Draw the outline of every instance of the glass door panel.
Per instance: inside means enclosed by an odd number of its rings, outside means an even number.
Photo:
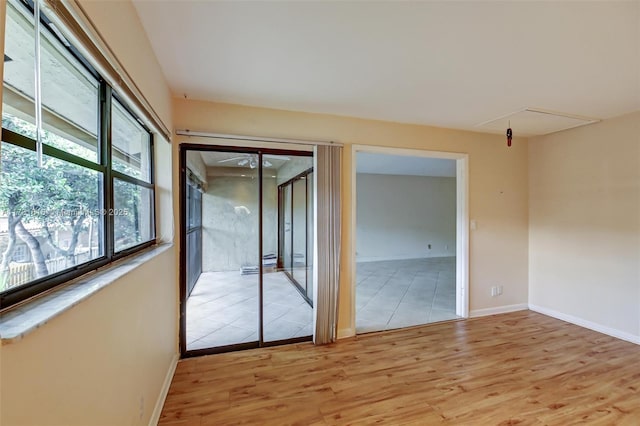
[[[263,158],[262,198],[263,202],[263,237],[262,241],[263,261],[263,294],[262,298],[263,308],[263,341],[268,342],[292,338],[291,334],[301,327],[292,330],[286,317],[291,308],[290,304],[292,293],[291,285],[285,271],[291,272],[291,238],[292,232],[291,207],[292,195],[290,186],[278,187],[278,170],[277,165],[281,165],[284,161],[274,161],[268,158]],[[273,257],[279,260],[279,265],[274,261]]]
[[[306,242],[307,236],[307,224],[306,197],[307,193],[306,184],[306,177],[301,177],[293,181],[293,202],[292,200],[293,210],[292,215],[293,221],[292,225],[293,233],[292,275],[295,281],[305,295],[307,294],[306,283],[306,257],[307,246]]]
[[[258,155],[240,152],[206,151],[187,151],[187,167],[202,180],[201,208],[200,215],[193,196],[189,210],[192,221],[201,221],[201,250],[197,254],[188,244],[186,248],[187,264],[193,256],[200,256],[202,271],[186,301],[186,350],[218,348],[233,345],[254,343],[258,345],[259,308],[259,225],[260,211]]]
[[[186,190],[186,227],[185,232],[187,257],[186,268],[187,290],[187,295],[190,295],[202,271],[202,260],[201,251],[202,233],[201,220],[202,200],[201,185],[195,177],[189,174],[188,184]]]
[[[290,184],[283,187],[283,202],[282,213],[284,218],[283,223],[283,230],[282,234],[283,242],[283,264],[284,270],[291,274],[292,272],[292,189]]]
[[[314,247],[314,173],[312,172],[307,175],[307,256],[307,265],[306,269],[307,275],[307,282],[306,293],[308,298],[313,305],[314,295],[313,267]]]
[[[181,158],[187,184],[184,190],[184,253],[185,325],[183,335],[187,352],[211,353],[255,347],[270,343],[308,340],[312,334],[313,310],[311,298],[313,286],[308,284],[313,246],[308,237],[313,235],[313,213],[308,213],[314,190],[306,184],[313,164],[312,155],[278,151],[249,153],[231,148],[227,151],[202,148],[186,151]]]
[[[289,154],[266,157],[263,163],[263,253],[268,253],[272,246],[279,246],[280,269],[263,267],[263,341],[268,342],[304,338],[312,335],[313,309],[311,303],[306,297],[306,268],[307,249],[306,174],[313,164],[311,156],[293,155]],[[278,244],[270,242],[272,232],[267,227],[269,223],[275,223],[279,228],[272,231],[279,237]],[[270,207],[274,198],[269,193],[279,194],[279,204],[277,209]]]

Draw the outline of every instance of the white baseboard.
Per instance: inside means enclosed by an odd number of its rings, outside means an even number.
[[[470,317],[472,318],[493,315],[512,312],[526,310],[529,308],[528,304],[523,303],[521,304],[505,305],[503,306],[488,308],[474,310],[470,311]]]
[[[169,368],[166,375],[159,395],[153,410],[151,417],[149,421],[149,426],[157,426],[168,393],[179,359],[179,355],[180,354],[176,353],[171,361]]]
[[[558,319],[595,331],[623,340],[640,345],[640,336],[635,335],[615,329],[596,323],[571,315],[535,305],[529,305],[529,309],[532,311]]]
[[[338,339],[342,339],[352,337],[356,335],[355,330],[352,328],[344,328],[342,329],[338,329],[337,338]]]
[[[436,258],[455,258],[455,253],[453,254],[444,254],[430,255],[426,255],[422,257],[417,257],[414,255],[392,256],[377,257],[363,256],[355,256],[356,263],[363,263],[384,261],[407,260],[416,260]]]

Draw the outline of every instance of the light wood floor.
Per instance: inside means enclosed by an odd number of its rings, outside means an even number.
[[[179,364],[160,419],[160,425],[287,424],[315,425],[332,424],[380,424],[543,425],[592,424],[597,425],[640,425],[640,346],[629,343],[529,311],[515,313],[368,335],[320,347],[304,344],[262,349],[183,360]]]

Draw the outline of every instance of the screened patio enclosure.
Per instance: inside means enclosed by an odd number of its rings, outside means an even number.
[[[184,315],[183,347],[186,353],[218,352],[310,339],[313,333],[313,280],[312,275],[313,243],[313,155],[311,151],[253,150],[222,147],[190,147],[184,154],[183,200],[185,244]]]

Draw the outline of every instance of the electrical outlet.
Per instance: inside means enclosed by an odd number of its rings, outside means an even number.
[[[491,289],[491,296],[494,297],[497,295],[497,288],[494,286],[492,286]]]
[[[497,287],[497,293],[498,295],[502,295],[503,293],[503,286],[501,285]]]

